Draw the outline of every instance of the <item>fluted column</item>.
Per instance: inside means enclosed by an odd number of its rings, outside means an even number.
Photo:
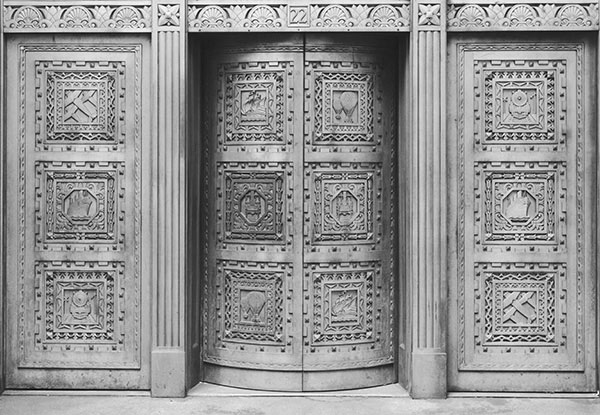
[[[183,122],[185,112],[186,26],[185,1],[154,0],[153,9],[153,29],[152,33],[153,55],[153,97],[154,101],[153,136],[153,244],[155,253],[153,268],[153,311],[152,396],[172,397],[185,396],[185,375],[186,371],[185,340],[185,277],[186,219],[185,126]]]
[[[408,274],[411,279],[413,313],[412,328],[412,352],[410,392],[414,398],[442,398],[446,396],[446,280],[446,206],[445,83],[445,57],[446,53],[445,16],[446,4],[438,0],[413,2],[412,12],[411,61],[412,69],[412,100],[414,104],[409,163],[409,246]]]
[[[0,137],[4,136],[4,99],[5,95],[4,84],[5,77],[4,68],[4,25],[0,23]],[[4,337],[7,332],[5,328],[4,319],[5,300],[4,281],[5,275],[0,275],[0,337]],[[4,360],[5,353],[4,346],[4,342],[0,340],[0,393],[2,393],[5,387],[4,376],[5,367]],[[5,218],[4,190],[4,180],[0,180],[0,218]],[[4,161],[4,155],[6,151],[4,143],[5,139],[0,139],[0,171],[5,172]],[[5,241],[4,234],[4,225],[0,223],[0,248],[1,248]],[[5,264],[4,252],[4,248],[0,250],[0,264]],[[0,10],[4,10],[4,1],[0,0]]]

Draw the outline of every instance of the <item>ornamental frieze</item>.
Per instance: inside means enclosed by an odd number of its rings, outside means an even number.
[[[36,31],[40,30],[63,31],[77,31],[81,29],[105,32],[112,31],[133,31],[137,32],[150,31],[151,27],[151,6],[130,4],[124,5],[115,5],[79,4],[70,6],[64,5],[51,5],[47,3],[43,5],[4,6],[4,28],[6,32],[17,31]]]
[[[409,27],[410,15],[410,1],[405,1],[392,4],[306,4],[302,5],[294,4],[251,4],[233,5],[211,4],[189,4],[188,9],[189,31],[240,31],[272,29],[280,30],[335,31],[359,30],[374,31],[407,31]]]
[[[411,0],[390,1],[382,4],[367,0],[362,3],[341,3],[282,1],[278,3],[252,2],[234,2],[228,3],[215,0],[190,0],[186,9],[178,4],[153,4],[149,0],[129,1],[121,4],[108,0],[104,2],[64,2],[5,0],[3,10],[3,26],[5,32],[32,32],[36,31],[59,32],[93,31],[98,32],[151,32],[153,6],[157,16],[157,27],[179,30],[181,20],[186,19],[189,32],[300,31],[359,31],[403,32],[411,30]],[[598,2],[588,1],[575,3],[564,0],[552,3],[542,3],[538,1],[519,3],[512,1],[501,2],[489,0],[450,0],[445,13],[441,3],[434,1],[430,4],[420,3],[416,5],[418,17],[416,23],[419,27],[439,26],[446,27],[448,31],[558,30],[599,30]]]
[[[449,31],[513,30],[598,30],[598,2],[547,4],[520,4],[508,3],[504,4],[483,2],[475,4],[465,1],[458,3],[453,3],[448,6],[447,22]]]

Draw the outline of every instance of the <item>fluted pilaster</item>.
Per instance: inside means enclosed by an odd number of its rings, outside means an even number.
[[[411,220],[409,226],[409,274],[412,278],[413,330],[411,395],[416,398],[446,397],[445,303],[446,291],[446,213],[445,124],[445,3],[436,0],[413,2],[412,65],[412,92],[414,107],[409,163],[409,216]]]
[[[153,197],[155,262],[154,267],[154,294],[152,370],[152,396],[185,396],[185,390],[185,270],[186,225],[185,126],[182,120],[185,113],[185,70],[186,66],[185,1],[178,2],[161,0],[153,4],[153,16],[154,96],[153,156],[154,164]]]
[[[4,105],[4,98],[5,94],[4,87],[5,83],[4,64],[5,60],[4,53],[4,26],[0,24],[0,137],[4,135],[4,116],[5,112]],[[0,276],[0,336],[4,337],[4,314],[5,304],[4,283],[3,276]],[[5,354],[4,346],[4,342],[0,341],[0,394],[5,388],[4,376],[4,358]],[[5,218],[4,187],[4,180],[0,181],[0,218]],[[0,227],[0,248],[5,240],[4,233],[4,223]],[[6,154],[5,143],[5,139],[0,140],[0,155]],[[5,264],[4,249],[0,249],[0,264]],[[0,171],[5,172],[4,157],[0,157]],[[3,10],[4,2],[0,0],[0,10]]]

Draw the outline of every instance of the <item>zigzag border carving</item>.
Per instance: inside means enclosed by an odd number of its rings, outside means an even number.
[[[371,31],[408,31],[410,24],[410,1],[393,4],[320,4],[316,5],[282,4],[277,5],[255,4],[244,5],[190,4],[188,8],[189,31],[237,31],[260,30],[294,31],[298,30],[315,31],[325,30],[330,31],[366,30]]]
[[[152,19],[151,8],[147,5],[133,5],[129,4],[120,6],[77,5],[69,6],[33,5],[15,6],[4,6],[4,32],[27,32],[32,31],[75,32],[80,30],[106,32],[150,32]]]
[[[598,30],[599,24],[598,3],[589,1],[584,3],[524,4],[463,4],[459,3],[449,4],[447,18],[448,31],[521,30]]]

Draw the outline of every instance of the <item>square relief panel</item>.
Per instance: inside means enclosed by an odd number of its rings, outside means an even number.
[[[115,262],[108,266],[72,265],[67,267],[57,266],[52,262],[37,263],[36,270],[37,279],[36,288],[36,296],[41,302],[40,307],[36,307],[35,314],[37,320],[44,323],[44,329],[35,333],[35,349],[43,351],[73,350],[84,346],[85,350],[108,351],[119,351],[123,349],[124,329],[119,321],[124,310],[123,295],[119,294],[123,272],[123,264]]]
[[[374,144],[374,80],[375,74],[372,68],[372,72],[315,71],[314,82],[314,121],[313,145],[341,145]]]
[[[105,249],[119,249],[123,247],[124,236],[122,226],[125,217],[122,204],[125,193],[123,186],[124,178],[124,162],[37,162],[36,167],[36,196],[39,209],[36,218],[38,222],[36,240],[38,249],[63,250],[91,249],[96,245]]]
[[[54,62],[38,61],[36,65],[38,80],[36,98],[38,102],[36,103],[37,143],[47,149],[49,145],[97,144],[124,144],[124,134],[122,124],[125,119],[125,97],[124,62]]]
[[[558,346],[565,334],[566,297],[562,291],[566,276],[566,264],[524,265],[517,267],[509,265],[503,266],[487,266],[483,264],[476,264],[476,276],[478,280],[478,289],[474,292],[477,304],[476,311],[481,318],[476,320],[476,344],[480,344],[484,353],[487,347],[504,346],[531,347],[540,346]]]
[[[305,191],[309,194],[310,202],[305,211],[306,221],[311,224],[310,242],[315,244],[348,243],[364,242],[369,243],[375,242],[374,232],[379,232],[380,218],[377,213],[381,208],[381,188],[380,179],[381,169],[379,164],[361,163],[310,163],[306,173],[308,180]]]
[[[218,241],[223,243],[232,242],[254,243],[276,245],[291,244],[291,239],[287,235],[287,229],[291,220],[290,205],[292,192],[290,188],[291,176],[291,166],[287,163],[219,163],[217,168],[219,179],[217,192],[218,198],[217,207],[220,213],[218,223]]]
[[[520,162],[488,163],[483,162],[475,164],[475,174],[481,178],[475,190],[475,199],[481,199],[481,207],[476,210],[475,220],[481,222],[481,227],[476,227],[477,230],[481,229],[481,235],[476,235],[476,243],[486,245],[508,244],[517,245],[546,244],[554,245],[553,250],[564,249],[566,242],[566,162]]]
[[[540,61],[536,60],[522,61],[494,61],[476,60],[475,65],[475,75],[481,77],[481,83],[475,82],[474,91],[476,114],[475,143],[484,145],[535,144],[565,144],[566,90],[565,69],[566,65],[564,61]],[[478,115],[483,113],[483,119]]]
[[[374,304],[374,287],[380,271],[378,264],[374,263],[367,263],[357,267],[334,269],[321,268],[314,266],[306,273],[312,300],[312,320],[310,340],[311,345],[318,346],[373,342],[375,337],[374,316],[376,312]]]
[[[222,306],[225,311],[224,324],[224,341],[259,342],[280,343],[284,342],[284,327],[283,323],[284,315],[284,290],[283,286],[286,275],[285,270],[268,270],[222,267],[219,272],[224,281],[224,295],[222,299]]]
[[[285,143],[285,136],[286,102],[285,96],[289,95],[291,101],[291,91],[286,95],[286,76],[291,76],[292,63],[280,62],[273,64],[252,62],[246,63],[222,65],[219,69],[220,85],[221,92],[219,94],[221,103],[225,116],[221,127],[223,136],[219,138],[219,145],[224,145],[281,144]]]

